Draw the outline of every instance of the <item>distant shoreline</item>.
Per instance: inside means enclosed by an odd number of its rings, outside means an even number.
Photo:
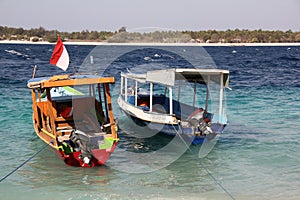
[[[117,43],[97,42],[79,42],[81,41],[73,42],[69,42],[65,41],[64,44],[67,45],[95,45],[95,46],[99,45],[108,46],[112,45],[121,46],[127,45],[128,46],[230,46],[234,47],[237,46],[300,46],[300,43]],[[44,42],[32,42],[28,41],[8,40],[2,40],[1,39],[0,44],[36,44],[50,44],[54,45],[56,43]]]

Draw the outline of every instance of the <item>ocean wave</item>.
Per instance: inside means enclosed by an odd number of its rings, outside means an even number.
[[[30,59],[29,55],[25,54],[22,53],[15,50],[6,50],[8,49],[4,50],[6,52],[12,55],[16,55],[22,57],[26,59]]]
[[[295,55],[285,55],[280,57],[279,58],[279,59],[287,61],[300,61],[300,57]]]

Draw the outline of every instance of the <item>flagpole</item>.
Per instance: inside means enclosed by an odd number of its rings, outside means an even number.
[[[36,66],[35,64],[34,69],[32,76],[32,80],[34,78],[36,73],[37,65]]]
[[[75,76],[77,72],[75,67],[73,63],[72,63],[70,59],[70,65],[71,65],[74,72],[74,74]]]

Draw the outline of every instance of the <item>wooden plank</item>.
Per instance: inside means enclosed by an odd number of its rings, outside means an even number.
[[[50,115],[48,115],[50,118],[50,122],[52,134],[56,136],[56,129],[55,120],[55,116],[53,111],[56,110],[53,107],[52,101],[50,93],[50,88],[47,88],[46,91],[47,95],[47,99],[48,109],[47,109],[49,113],[48,114]]]
[[[57,148],[57,143],[56,139],[53,134],[44,129],[41,129],[41,131],[38,131],[37,134],[44,142],[55,148]]]
[[[114,83],[114,77],[104,77],[100,78],[87,78],[75,79],[57,80],[50,80],[42,82],[41,83],[41,88],[48,88],[57,87],[68,86],[85,85],[91,84],[106,83]]]
[[[112,102],[110,93],[110,89],[108,84],[104,84],[106,97],[107,99],[107,103],[109,116],[111,127],[111,131],[113,138],[117,138],[116,127],[116,126],[113,114],[112,107]]]
[[[36,99],[37,101],[36,97],[37,99],[36,94],[36,92],[33,88],[32,91],[32,106],[34,118],[34,123],[38,123],[36,124],[40,125],[39,116],[38,118],[37,104]]]

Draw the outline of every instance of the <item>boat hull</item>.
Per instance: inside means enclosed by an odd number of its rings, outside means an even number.
[[[111,148],[107,149],[96,149],[92,150],[92,156],[90,160],[89,164],[84,163],[82,157],[81,158],[82,152],[80,151],[72,152],[68,152],[68,153],[58,146],[57,140],[47,131],[39,128],[36,123],[33,114],[33,122],[35,131],[37,136],[44,142],[48,144],[50,149],[61,159],[65,162],[66,165],[74,167],[87,167],[85,168],[100,166],[104,165],[114,151],[117,145],[117,140],[113,142]]]
[[[81,158],[81,152],[74,152],[68,155],[64,153],[64,152],[60,150],[56,150],[56,154],[64,161],[66,165],[76,167],[91,167],[100,166],[104,165],[109,158],[112,153],[113,153],[115,149],[117,144],[115,143],[110,150],[103,149],[101,150],[93,150],[93,155],[89,164],[84,163],[82,159]]]
[[[112,149],[105,149],[97,150],[93,150],[93,155],[89,164],[84,163],[82,158],[81,157],[82,153],[80,151],[67,154],[63,151],[61,149],[57,149],[57,148],[51,145],[49,145],[50,149],[61,159],[63,160],[66,165],[74,167],[83,167],[88,168],[92,167],[101,166],[105,164],[106,162],[110,157],[110,156],[114,151],[117,145],[117,142],[115,142],[111,148]]]
[[[221,134],[223,131],[226,125],[214,123],[212,125],[213,134],[212,132],[209,136],[201,136],[203,135],[198,136],[193,134],[193,128],[189,127],[188,128],[184,128],[179,124],[161,124],[153,122],[143,120],[123,110],[126,115],[130,118],[138,125],[147,127],[153,131],[154,131],[158,133],[163,134],[170,136],[175,136],[176,134],[180,134],[185,141],[189,144],[197,145],[202,144],[205,140],[206,139],[213,139],[217,134]]]

